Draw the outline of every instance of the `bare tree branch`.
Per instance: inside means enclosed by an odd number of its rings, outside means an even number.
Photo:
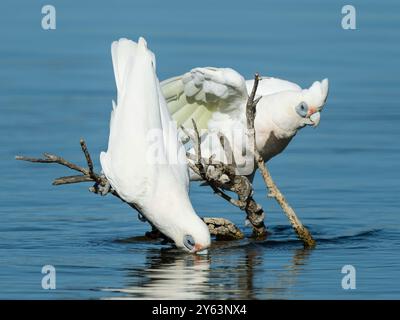
[[[87,182],[96,182],[93,186],[89,188],[91,192],[104,195],[103,188],[106,188],[106,191],[117,197],[124,202],[125,202],[118,194],[116,191],[110,188],[106,177],[95,173],[93,163],[91,157],[84,139],[80,139],[80,145],[85,157],[89,169],[87,169],[72,163],[59,156],[47,153],[44,153],[44,158],[37,158],[22,156],[15,156],[16,160],[26,161],[36,163],[55,163],[64,166],[83,174],[80,175],[75,175],[60,177],[55,179],[52,184],[55,185],[60,185]],[[211,234],[216,236],[220,240],[231,240],[240,239],[244,238],[243,234],[233,223],[226,219],[220,218],[204,218],[204,222],[208,225]],[[165,241],[171,241],[159,231],[148,221],[142,216],[139,209],[133,203],[126,203],[130,206],[137,211],[138,211],[140,220],[149,222],[153,230],[145,235],[150,238],[161,238]],[[196,166],[193,166],[192,170],[198,170]]]
[[[215,161],[213,155],[208,159],[203,159],[201,151],[201,139],[196,122],[192,119],[194,134],[190,134],[184,127],[181,127],[183,131],[194,143],[194,147],[195,155],[189,154],[187,157],[195,163],[188,162],[190,168],[204,181],[210,186],[215,193],[233,205],[245,211],[247,215],[247,219],[251,224],[253,228],[253,236],[257,238],[261,238],[265,237],[266,233],[264,222],[264,213],[261,206],[256,203],[253,198],[253,189],[251,183],[247,177],[236,174],[236,162],[228,139],[222,133],[218,133],[219,140],[227,158],[227,164],[220,161]],[[238,199],[233,198],[222,190],[227,190],[236,193]]]
[[[99,182],[99,177],[94,173],[94,169],[93,162],[90,155],[86,144],[84,140],[84,139],[81,138],[80,141],[81,148],[85,156],[88,166],[89,176],[93,178],[95,181]]]
[[[308,229],[303,225],[293,209],[289,204],[274,182],[261,155],[259,153],[256,146],[256,139],[254,126],[254,122],[256,114],[256,106],[260,98],[254,99],[260,78],[256,72],[252,91],[248,99],[246,106],[247,125],[249,138],[254,139],[254,148],[255,160],[265,183],[270,192],[269,196],[275,198],[278,203],[289,220],[297,235],[302,240],[305,247],[315,247],[316,243]]]
[[[47,153],[43,154],[44,158],[37,158],[21,156],[16,156],[15,159],[25,161],[36,163],[55,163],[61,165],[78,172],[82,173],[82,175],[74,175],[57,178],[53,181],[52,185],[60,185],[77,183],[86,182],[95,182],[95,185],[88,189],[94,193],[100,193],[104,195],[102,188],[108,188],[108,182],[105,176],[101,175],[95,173],[93,163],[86,144],[82,138],[80,141],[81,148],[85,156],[86,161],[88,166],[88,169],[75,164],[68,161],[62,157],[55,155]],[[114,190],[110,189],[106,191],[109,192],[123,201],[117,193]]]
[[[78,175],[74,176],[67,176],[58,178],[54,180],[52,184],[55,185],[71,184],[85,182],[92,182],[93,180],[90,176],[84,175]]]
[[[65,166],[73,170],[83,173],[84,175],[88,175],[88,170],[85,169],[68,161],[61,157],[51,154],[47,153],[43,153],[44,158],[36,158],[21,156],[16,156],[15,159],[18,160],[26,161],[36,163],[57,163],[61,165]]]
[[[233,223],[226,219],[222,218],[212,218],[206,217],[202,219],[208,226],[211,234],[217,236],[215,237],[219,240],[232,240],[243,239],[244,235],[242,231],[233,224]]]

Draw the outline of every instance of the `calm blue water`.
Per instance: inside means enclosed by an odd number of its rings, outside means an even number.
[[[0,298],[54,299],[77,298],[210,298],[367,299],[400,298],[399,170],[400,160],[400,76],[400,4],[397,0],[377,1],[350,1],[357,8],[357,30],[347,31],[341,28],[341,9],[344,1],[240,1],[203,1],[190,3],[186,1],[50,1],[57,9],[57,30],[45,31],[41,29],[41,7],[49,1],[2,0],[0,6],[0,176]],[[88,192],[88,184],[52,187],[51,179],[71,173],[63,167],[16,162],[13,157],[18,154],[37,156],[44,151],[59,154],[72,161],[84,164],[78,138],[85,137],[99,171],[98,154],[106,149],[111,101],[115,93],[110,53],[110,42],[123,36],[136,39],[141,35],[146,37],[150,47],[157,55],[158,74],[161,80],[182,73],[196,66],[231,66],[249,78],[256,72],[288,79],[304,86],[328,76],[330,82],[330,95],[318,129],[303,129],[284,153],[270,162],[271,172],[292,205],[318,241],[318,247],[312,251],[304,251],[277,205],[266,197],[262,181],[256,177],[257,200],[265,207],[271,237],[265,242],[245,241],[215,244],[208,257],[195,257],[178,253],[161,244],[128,239],[143,234],[149,227],[137,220],[135,212],[111,196],[101,198]],[[243,227],[244,214],[212,195],[209,189],[194,185],[190,194],[196,209],[201,215],[226,217]],[[57,272],[57,290],[48,291],[41,289],[41,267],[47,264],[55,265]],[[341,268],[349,263],[357,270],[356,290],[343,290]]]

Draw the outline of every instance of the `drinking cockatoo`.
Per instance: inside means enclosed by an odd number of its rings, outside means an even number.
[[[255,145],[247,143],[244,138],[246,130],[246,103],[253,84],[253,80],[246,81],[239,73],[229,68],[196,68],[183,75],[166,80],[161,83],[162,91],[173,119],[188,129],[192,127],[192,118],[196,121],[198,128],[206,129],[207,133],[203,137],[201,145],[203,157],[208,157],[214,154],[216,159],[227,163],[227,159],[218,140],[217,132],[222,132],[230,141],[232,151],[235,159],[242,159],[242,169],[241,174],[253,177],[256,167],[249,147]],[[276,78],[262,77],[257,90],[257,96],[262,96],[256,107],[255,129],[257,149],[265,161],[282,152],[298,131],[306,125],[317,126],[320,120],[320,113],[326,101],[328,93],[328,79],[314,82],[310,88],[304,89],[294,83]],[[250,150],[250,163],[242,156]],[[200,179],[195,173],[191,171],[191,180]],[[189,148],[188,152],[193,153],[193,147]]]
[[[145,40],[141,37],[137,43],[124,39],[114,42],[111,49],[114,72],[117,89],[117,103],[113,102],[113,109],[111,115],[109,140],[107,152],[102,152],[100,158],[102,169],[111,186],[123,200],[132,205],[152,224],[160,231],[174,241],[177,247],[193,252],[203,252],[210,244],[210,234],[207,226],[195,212],[189,199],[188,193],[189,179],[185,151],[179,139],[176,127],[171,128],[170,123],[171,119],[155,72],[155,56],[147,47]],[[149,138],[154,132],[159,133],[161,138],[150,143]],[[156,162],[150,157],[155,149],[158,157]],[[171,164],[171,159],[177,160]]]

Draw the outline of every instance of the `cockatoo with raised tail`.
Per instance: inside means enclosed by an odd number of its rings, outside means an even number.
[[[228,68],[219,68],[207,67],[203,68],[196,68],[183,75],[166,80],[161,83],[162,91],[166,99],[170,113],[179,126],[192,128],[192,118],[200,129],[207,129],[203,135],[201,145],[203,157],[209,157],[214,154],[216,160],[227,162],[227,157],[221,150],[221,145],[218,140],[217,133],[221,131],[230,141],[233,156],[237,159],[242,159],[242,164],[245,168],[242,173],[252,178],[256,169],[253,162],[249,165],[243,157],[244,150],[249,148],[244,138],[246,131],[246,104],[249,94],[252,89],[254,80],[246,80],[235,70]],[[283,151],[299,130],[307,125],[316,127],[320,121],[320,113],[326,101],[328,93],[328,80],[316,81],[307,89],[303,89],[296,84],[282,79],[267,77],[262,77],[259,83],[256,96],[262,96],[256,107],[255,128],[257,149],[266,162]],[[191,181],[201,178],[191,171]],[[189,145],[188,152],[193,154],[193,147]],[[239,132],[239,139],[235,137],[234,131]],[[250,159],[255,159],[250,154]]]
[[[153,225],[160,231],[174,241],[177,247],[182,248],[190,252],[203,252],[210,244],[210,234],[207,226],[194,210],[188,196],[189,178],[185,151],[178,137],[177,129],[172,130],[170,124],[171,119],[155,71],[155,55],[148,49],[144,39],[140,38],[138,43],[125,39],[113,42],[111,50],[115,78],[117,89],[117,103],[113,103],[113,109],[111,115],[109,140],[107,152],[102,152],[100,158],[102,169],[111,186],[123,200],[132,205]],[[161,138],[150,143],[149,136],[155,131],[160,133]],[[158,156],[157,161],[153,161],[150,156],[156,149]],[[172,164],[169,159],[178,159]]]

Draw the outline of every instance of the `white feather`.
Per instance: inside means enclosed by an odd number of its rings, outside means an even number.
[[[170,125],[171,119],[155,73],[155,61],[154,54],[148,50],[144,39],[140,37],[138,44],[126,39],[122,39],[112,44],[112,52],[114,71],[118,93],[117,105],[113,104],[113,108],[110,124],[110,134],[107,152],[101,152],[100,159],[103,171],[112,186],[125,201],[135,205],[146,218],[162,232],[174,240],[178,247],[183,247],[183,237],[190,234],[200,246],[206,248],[210,242],[210,237],[207,226],[196,214],[190,202],[188,195],[188,174],[185,160],[185,151],[178,139],[178,133],[175,125]],[[155,149],[158,153],[158,162],[153,163],[149,157]],[[159,133],[159,138],[149,142],[149,136],[152,132]],[[177,160],[171,163],[171,159]]]

